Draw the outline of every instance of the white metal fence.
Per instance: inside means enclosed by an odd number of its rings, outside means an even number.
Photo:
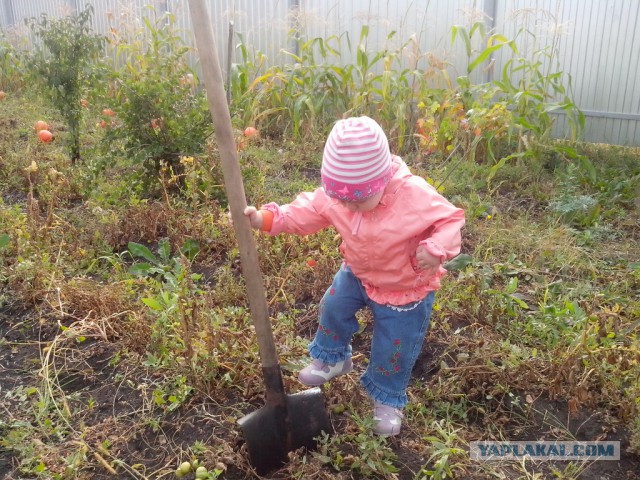
[[[208,0],[208,6],[220,56],[225,60],[229,21],[233,21],[235,32],[241,34],[245,43],[264,53],[272,64],[285,61],[282,49],[292,49],[290,30],[295,27],[309,38],[348,35],[354,52],[363,25],[369,25],[368,48],[374,50],[389,46],[398,46],[414,35],[421,54],[419,63],[436,58],[450,63],[453,75],[466,73],[467,58],[460,42],[451,44],[452,25],[469,25],[480,19],[496,31],[511,39],[522,27],[532,31],[531,44],[522,48],[534,50],[548,45],[557,49],[558,68],[572,77],[572,98],[588,119],[584,139],[588,141],[624,145],[640,146],[640,30],[640,1],[634,0],[333,0]],[[20,28],[25,18],[37,17],[44,13],[54,17],[82,9],[87,4],[94,5],[94,30],[104,34],[112,26],[140,22],[143,17],[168,11],[175,14],[177,25],[184,33],[185,41],[193,44],[187,0],[0,0],[0,27],[5,32]],[[491,80],[499,75],[507,59],[505,51],[496,53],[490,68],[477,72],[475,81]],[[559,135],[564,131],[564,118],[560,114],[556,131]]]

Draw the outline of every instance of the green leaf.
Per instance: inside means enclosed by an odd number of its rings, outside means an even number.
[[[140,276],[147,276],[151,274],[153,267],[148,263],[140,263],[131,266],[128,271],[131,275]]]
[[[509,43],[509,40],[504,35],[498,34],[494,34],[489,38],[488,42],[488,46],[492,46],[494,42],[505,44]]]
[[[3,249],[9,244],[10,240],[10,236],[7,234],[0,234],[0,249]]]
[[[166,263],[169,261],[171,253],[171,246],[168,238],[162,238],[158,244],[158,252],[162,261]]]
[[[458,271],[463,270],[469,265],[473,262],[473,258],[467,254],[460,254],[444,264],[443,266],[446,270],[451,271]]]
[[[161,311],[165,308],[164,307],[161,302],[154,298],[142,298],[142,302],[150,308],[155,311]]]
[[[594,185],[597,180],[597,172],[595,167],[589,158],[583,155],[579,155],[578,159],[583,170],[587,173],[590,180]]]
[[[529,310],[530,307],[529,306],[526,302],[517,296],[517,294],[514,294],[510,295],[510,298],[517,303],[520,308],[527,310]]]
[[[481,37],[484,37],[485,33],[484,22],[480,21],[475,23],[472,27],[469,32],[469,38],[473,38],[475,32],[478,31]]]
[[[511,46],[510,45],[511,42],[507,42],[503,43],[498,43],[490,46],[480,53],[476,59],[468,66],[468,73],[470,73],[480,64],[484,62],[489,59],[489,58],[493,53],[507,45]]]
[[[180,250],[181,253],[186,256],[189,260],[193,260],[197,255],[200,251],[200,247],[198,242],[192,239],[187,239],[183,245]]]
[[[360,43],[363,43],[367,38],[369,34],[369,26],[367,25],[363,25],[361,29],[360,38]]]
[[[522,157],[526,155],[526,152],[522,152],[510,155],[509,155],[500,159],[490,170],[487,180],[490,181],[505,164],[511,159],[516,158]]]
[[[137,257],[143,258],[147,260],[152,263],[157,264],[159,263],[157,257],[145,246],[138,243],[132,242],[128,242],[128,249],[132,256]]]
[[[465,28],[461,26],[453,26],[451,30],[452,32],[452,43],[454,43],[456,36],[459,36],[464,42],[467,57],[471,57],[471,43],[469,35]]]

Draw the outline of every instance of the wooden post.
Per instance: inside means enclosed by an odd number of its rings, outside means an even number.
[[[227,105],[230,106],[231,102],[231,92],[232,72],[231,74],[233,56],[234,48],[233,49],[234,33],[234,22],[230,20],[229,25],[228,41],[227,56],[227,89],[226,93]]]
[[[489,35],[494,30],[496,25],[497,3],[498,0],[483,0],[483,10],[485,14],[485,22]],[[495,60],[492,56],[485,63],[485,75],[484,82],[489,83],[493,80],[493,76]]]

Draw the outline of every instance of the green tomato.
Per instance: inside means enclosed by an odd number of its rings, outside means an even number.
[[[208,478],[208,472],[206,468],[207,467],[201,466],[199,467],[198,467],[195,474],[195,478],[198,479],[204,479]]]
[[[190,463],[188,462],[183,462],[178,469],[183,475],[190,473],[191,469],[192,468]]]
[[[332,412],[336,414],[341,414],[345,412],[346,408],[344,404],[338,404],[334,406],[333,405]]]
[[[175,472],[175,474],[176,478],[180,479],[183,478],[184,475],[180,469],[177,469]]]

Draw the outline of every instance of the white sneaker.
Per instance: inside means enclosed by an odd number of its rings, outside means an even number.
[[[403,416],[403,413],[399,409],[376,402],[374,404],[374,419],[376,423],[373,430],[375,434],[386,436],[394,436],[400,433]]]
[[[322,361],[315,359],[306,367],[299,372],[298,378],[301,383],[308,386],[318,386],[322,385],[334,377],[348,373],[352,370],[353,366],[351,358],[332,365],[323,363]]]

